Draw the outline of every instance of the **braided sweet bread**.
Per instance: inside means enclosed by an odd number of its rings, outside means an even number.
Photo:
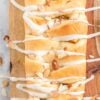
[[[25,28],[25,39],[20,41],[15,41],[8,43],[9,47],[16,50],[20,53],[26,54],[25,55],[25,67],[26,79],[20,79],[14,78],[10,80],[15,81],[25,81],[27,82],[23,84],[17,83],[16,88],[28,94],[33,98],[32,100],[45,98],[47,100],[82,100],[85,89],[85,84],[89,81],[93,79],[93,75],[88,79],[86,79],[86,46],[87,40],[85,39],[91,38],[97,35],[99,35],[99,32],[95,35],[87,36],[88,26],[89,24],[86,17],[85,12],[90,11],[85,9],[86,4],[86,0],[32,0],[24,0],[25,2],[25,7],[18,4],[15,0],[11,0],[12,4],[19,9],[24,12],[22,17],[23,17]],[[25,50],[19,47],[18,44],[22,44],[23,42],[25,46]],[[87,60],[87,62],[92,62],[91,60]]]

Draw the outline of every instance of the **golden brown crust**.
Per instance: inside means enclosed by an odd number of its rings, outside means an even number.
[[[66,8],[79,7],[77,6],[84,7],[86,6],[86,0],[79,0],[81,1],[77,0],[46,0],[49,1],[50,5],[49,9],[51,6],[51,9],[55,8],[59,8],[64,7],[66,6]],[[38,4],[43,4],[47,1],[45,0],[25,0],[25,4],[27,5]],[[47,4],[47,6],[48,6],[48,5]],[[64,6],[64,5],[65,5],[65,6]]]
[[[25,46],[26,50],[49,50],[55,48],[56,49],[59,45],[59,43],[55,41],[47,40],[32,40],[34,41],[29,41],[25,42]]]
[[[52,72],[50,76],[52,77],[50,78],[58,78],[70,76],[85,76],[86,75],[86,71],[84,70],[86,70],[85,66],[86,66],[85,62],[84,64],[75,65],[71,66],[66,66],[63,68],[58,69],[60,70],[54,71]],[[81,67],[81,71],[80,69]]]
[[[80,64],[67,65],[63,65],[63,63],[73,63],[74,61],[85,60],[86,60],[86,44],[87,40],[79,40],[81,39],[70,41],[64,42],[60,42],[53,40],[51,40],[52,37],[58,36],[62,36],[76,34],[80,34],[82,35],[87,34],[88,27],[86,23],[82,22],[78,22],[72,23],[74,22],[67,22],[70,20],[87,20],[85,13],[78,11],[72,11],[72,12],[64,14],[65,17],[65,15],[69,18],[65,18],[64,20],[65,22],[58,25],[54,27],[50,28],[49,28],[45,31],[43,35],[50,39],[44,40],[40,39],[39,40],[35,40],[25,41],[25,50],[39,51],[44,50],[50,50],[54,52],[52,53],[47,53],[47,54],[42,56],[43,61],[42,61],[35,56],[37,55],[26,55],[25,58],[25,70],[26,76],[33,76],[40,72],[41,73],[43,74],[45,78],[53,79],[57,79],[61,78],[74,76],[81,77],[86,77],[86,64],[85,62]],[[62,11],[62,9],[65,9],[79,7],[85,7],[86,3],[86,0],[47,0],[51,2],[47,2],[46,4],[46,0],[25,0],[25,5],[30,5],[35,4],[40,5],[42,4],[46,7],[42,10],[44,11],[48,11],[57,10]],[[31,38],[36,35],[37,35],[37,32],[33,30],[25,23],[25,39],[27,39]],[[74,96],[68,95],[58,95],[58,96],[46,100],[76,100],[78,99]],[[48,22],[45,18],[38,16],[33,16],[29,18],[36,24],[39,25],[45,24]],[[61,54],[55,54],[54,50],[62,50],[79,53],[83,53],[85,55],[79,56],[81,55],[75,56],[77,55],[68,55],[58,56]],[[81,80],[81,78],[75,78],[77,79],[72,78],[71,79],[65,80],[62,83],[67,85],[68,84],[72,85],[74,83]],[[74,90],[75,91],[85,90],[84,89],[84,85],[81,87],[79,87]],[[45,63],[45,62],[49,64],[48,66],[44,66],[43,63]],[[81,98],[80,100],[82,99],[83,94],[77,97]],[[58,15],[56,16],[52,16],[55,20]],[[55,64],[53,64],[53,61],[55,61]],[[45,72],[45,76],[44,74]],[[54,68],[55,67],[57,68]]]
[[[50,30],[48,30],[47,35],[47,36],[51,37],[58,36],[70,35],[75,34],[86,34],[87,32],[87,25],[83,23],[79,22],[78,23],[68,24],[64,24],[66,25],[59,26],[53,29],[53,28]],[[84,31],[83,29],[84,26]]]
[[[26,56],[25,59],[25,71],[26,69],[25,73],[26,71],[26,76],[33,76],[38,72],[43,72],[44,68],[43,67],[40,63],[35,62],[34,60],[30,59]]]

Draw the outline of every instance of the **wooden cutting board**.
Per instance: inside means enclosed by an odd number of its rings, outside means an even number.
[[[10,33],[9,31],[10,35],[9,33],[11,39],[14,40],[23,40],[25,37],[24,33],[25,35],[24,29],[25,31],[24,26],[24,22],[22,16],[23,15],[21,11],[17,9],[11,4],[10,7],[10,14],[9,12],[10,16],[9,14],[10,18]],[[20,77],[24,77],[25,75],[25,66],[24,68],[25,56],[23,54],[11,49],[10,52],[11,61],[13,68],[12,66],[11,76]],[[23,92],[17,90],[15,86],[16,86],[16,82],[14,83],[11,82],[10,87],[11,85],[11,97],[27,97],[27,94]],[[17,0],[17,2],[23,5],[24,5],[24,0]],[[25,47],[23,43],[22,45],[19,46],[24,49],[24,48]]]
[[[95,25],[99,25],[100,26],[100,10],[96,11],[94,13],[94,23]],[[96,42],[97,50],[100,57],[100,36],[98,37],[96,37]],[[95,0],[94,2],[94,6],[100,6],[100,0]],[[100,27],[99,27],[98,27],[94,29],[95,31],[96,32],[100,32]]]
[[[100,70],[99,72],[100,68],[100,60],[99,62],[91,63],[92,64],[87,64],[87,76],[90,72],[91,74],[91,71],[97,69],[95,68],[99,68],[99,69],[95,74],[95,79],[87,84],[86,87],[86,92],[85,96],[98,96],[96,95],[100,96]],[[88,40],[87,49],[87,59],[91,58],[88,56],[90,55],[94,55],[95,58],[100,57],[100,37],[98,37]],[[88,15],[88,21],[93,24],[96,25],[100,25],[100,10],[97,10],[93,12],[90,12],[86,15]],[[100,6],[100,0],[86,0],[88,1],[87,3],[87,7]],[[100,28],[95,27],[93,28],[94,27],[89,27],[89,33],[91,33],[100,31]]]

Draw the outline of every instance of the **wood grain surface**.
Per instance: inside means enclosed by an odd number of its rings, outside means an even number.
[[[91,73],[92,71],[96,72],[95,75],[95,79],[87,84],[86,87],[86,92],[85,96],[100,96],[100,70],[99,72],[100,68],[100,60],[99,62],[91,63],[87,63],[87,76],[88,76],[93,73]],[[97,51],[96,39],[98,38],[93,38],[88,40],[87,49],[87,59],[91,58],[89,56],[89,55],[93,55],[95,58],[99,57],[99,55]],[[98,11],[93,11],[95,12],[89,12],[87,13],[88,19],[89,22],[93,24],[98,25],[98,23],[94,21],[97,20],[97,16],[98,15],[100,14],[98,13],[97,12]],[[96,2],[99,2],[100,4],[99,0],[87,0],[87,7],[89,7],[98,6],[95,4],[99,4]],[[88,34],[99,31],[100,29],[98,31],[96,27],[89,27],[89,29]],[[98,14],[96,16],[95,13]],[[100,42],[99,40],[98,43]],[[100,19],[99,20],[100,22]]]
[[[94,23],[95,25],[99,25],[100,26],[100,10],[98,10],[94,12]],[[96,42],[97,50],[100,57],[100,36],[99,36],[97,37],[96,38]],[[100,0],[96,1],[96,0],[94,2],[94,6],[99,6],[100,8]],[[100,32],[100,27],[96,27],[94,30],[96,32]]]
[[[24,26],[24,22],[22,16],[22,12],[16,8],[11,4],[10,7],[10,16],[9,14],[10,18],[10,31],[9,33],[11,40],[23,40],[25,38],[25,34],[24,29],[25,31]],[[24,77],[26,75],[25,72],[25,66],[24,68],[25,64],[24,66],[25,62],[25,55],[23,55],[23,54],[11,49],[10,52],[11,61],[13,68],[12,66],[11,76],[20,77]],[[16,82],[12,83],[11,81],[11,97],[27,97],[27,93],[26,95],[25,93],[20,91],[17,89],[16,88]],[[24,5],[24,0],[17,0],[17,2],[23,5]],[[25,47],[23,43],[22,45],[19,46],[24,49]]]

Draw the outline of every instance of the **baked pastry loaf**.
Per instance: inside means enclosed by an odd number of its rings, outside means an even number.
[[[56,60],[57,58],[58,62],[65,63],[76,60],[87,59],[85,58],[86,52],[86,40],[74,39],[70,41],[56,41],[54,38],[52,41],[52,38],[57,37],[70,35],[77,34],[87,34],[87,29],[88,27],[86,23],[82,22],[82,20],[87,20],[87,19],[84,12],[78,11],[70,11],[70,12],[59,15],[61,14],[56,15],[51,15],[50,18],[47,19],[45,17],[39,16],[31,16],[30,19],[36,24],[41,26],[47,23],[48,23],[48,19],[50,19],[51,23],[53,20],[57,21],[56,20],[61,24],[56,24],[56,21],[55,24],[55,25],[50,27],[49,24],[48,25],[49,28],[45,31],[42,34],[48,38],[46,39],[40,39],[34,40],[34,36],[39,35],[36,31],[33,31],[36,29],[29,29],[30,25],[26,23],[25,24],[26,28],[25,29],[26,35],[26,39],[33,38],[33,40],[27,41],[25,43],[25,50],[32,50],[38,53],[38,51],[41,51],[40,54],[44,52],[49,50],[51,52],[48,52],[44,55],[42,57],[45,62],[49,62],[50,64],[55,60]],[[74,0],[71,1],[67,0],[57,0],[59,1],[53,0],[46,0],[48,1],[42,0],[37,0],[33,1],[25,0],[26,7],[28,5],[36,4],[34,5],[41,5],[45,4],[43,10],[46,11],[53,11],[58,10],[61,12],[65,9],[80,7],[85,7],[86,3],[86,0],[80,0],[82,1]],[[64,68],[59,65],[59,68],[56,70],[52,68],[54,66],[48,66],[50,67],[50,75],[47,77],[54,78],[59,78],[74,75],[75,72],[76,72],[81,68],[76,66],[81,66],[82,69],[82,65],[84,70],[80,71],[79,74],[76,73],[75,76],[85,76],[86,67],[85,62],[84,64],[78,65],[76,65],[69,67],[69,71],[66,66]],[[34,74],[34,70],[35,72],[37,68],[35,66],[34,68],[32,67],[34,63],[34,60],[38,60],[39,62],[39,58],[38,57],[26,56],[26,69],[32,69],[33,69],[33,72],[30,70],[30,72],[28,72],[28,76],[30,73],[30,75]],[[85,55],[69,55],[64,52],[69,51],[78,53],[82,53]],[[64,53],[63,54],[57,53],[57,51],[61,51],[61,49]],[[41,64],[42,64],[41,58],[40,57],[40,67],[43,67]],[[42,72],[44,70],[40,68],[39,67],[39,73],[41,69]],[[76,70],[73,73],[72,68],[74,71],[74,66]],[[75,21],[74,23],[74,20],[81,20],[79,21]],[[31,65],[27,67],[27,65]],[[26,74],[28,70],[26,70]],[[83,28],[84,26],[84,30]]]
[[[88,40],[79,38],[79,35],[85,35],[87,34],[88,26],[86,22],[87,18],[84,11],[80,10],[81,8],[85,8],[86,4],[86,0],[33,0],[23,0],[25,1],[26,11],[24,8],[23,20],[24,18],[25,34],[25,39],[22,41],[16,42],[15,45],[10,45],[12,46],[10,47],[15,49],[21,53],[25,54],[25,69],[26,77],[32,77],[33,80],[30,81],[29,79],[26,80],[27,82],[23,84],[17,84],[17,88],[21,91],[25,92],[31,96],[31,97],[44,98],[48,100],[82,100],[84,92],[85,89],[84,89],[86,81],[85,79],[86,77],[86,45],[87,41]],[[21,43],[25,45],[25,50],[22,49],[18,47],[17,43]],[[11,1],[14,2],[14,0]]]

